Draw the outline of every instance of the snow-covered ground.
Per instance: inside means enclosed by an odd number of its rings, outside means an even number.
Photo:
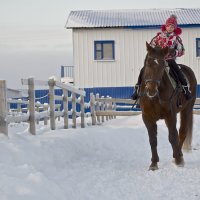
[[[162,120],[158,124],[158,150],[160,158],[159,166],[159,170],[155,171],[148,171],[151,155],[146,128],[144,127],[141,116],[138,116],[117,118],[96,126],[87,125],[85,129],[78,128],[65,130],[58,127],[56,131],[50,131],[48,127],[38,126],[37,135],[33,136],[28,133],[28,127],[26,123],[16,124],[11,124],[9,128],[9,137],[1,135],[0,138],[0,200],[155,200],[159,199],[174,200],[200,200],[200,131],[199,127],[200,121],[200,116],[194,115],[194,125],[193,150],[188,153],[184,153],[185,167],[177,167],[172,161],[172,150],[168,140],[167,130]]]

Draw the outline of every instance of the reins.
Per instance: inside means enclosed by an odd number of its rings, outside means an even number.
[[[155,98],[157,95],[160,104],[164,103],[165,102],[169,102],[170,106],[170,109],[172,109],[172,100],[175,95],[178,94],[179,88],[177,85],[176,87],[171,94],[169,98],[170,99],[164,100],[162,99],[159,92],[159,87],[154,97],[151,98]],[[143,80],[146,87],[147,83],[151,82],[157,84],[158,88],[161,84],[161,82],[162,78],[160,79],[145,79]],[[167,61],[165,59],[158,59],[154,57],[150,56],[147,56],[152,59],[158,64],[158,61],[161,60],[165,62],[164,67],[167,67],[168,65]],[[140,97],[146,97],[144,96],[148,97],[147,92],[144,88],[144,91],[139,93],[138,98],[135,103],[136,105],[136,103]]]

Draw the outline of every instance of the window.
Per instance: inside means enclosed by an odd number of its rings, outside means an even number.
[[[196,38],[196,57],[200,57],[200,38]]]
[[[115,59],[114,42],[113,40],[108,40],[110,41],[94,41],[94,59],[97,60],[113,60]]]

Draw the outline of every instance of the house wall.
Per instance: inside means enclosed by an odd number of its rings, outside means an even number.
[[[143,65],[146,51],[145,41],[151,42],[149,41],[161,30],[157,29],[134,29],[112,28],[94,28],[92,29],[73,29],[73,47],[74,65],[75,75],[74,79],[75,86],[82,88],[105,87],[132,87],[136,83],[139,72]],[[200,82],[200,58],[196,58],[196,38],[200,37],[200,28],[183,28],[183,33],[181,36],[186,50],[185,55],[177,60],[178,63],[182,63],[187,65],[191,67],[195,72],[199,84]],[[115,40],[115,61],[98,61],[94,60],[94,40]]]

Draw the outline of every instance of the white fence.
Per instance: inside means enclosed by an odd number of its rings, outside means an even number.
[[[134,100],[128,99],[108,98],[110,97],[106,98],[97,96],[95,97],[94,98],[93,96],[96,107],[92,110],[95,110],[95,114],[97,117],[100,116],[131,116],[141,114],[141,111],[135,111],[131,110],[132,107],[135,102]],[[194,108],[193,111],[194,114],[200,114],[200,98],[197,98],[195,102]],[[122,111],[116,111],[117,107],[118,109],[120,108],[124,110]],[[127,104],[123,106],[124,105],[115,105],[118,103]],[[126,109],[128,109],[128,111],[123,111]],[[129,104],[130,104],[130,106],[126,105]],[[104,109],[101,108],[106,108],[106,110]]]
[[[28,121],[30,125],[29,126],[29,130],[31,134],[36,135],[36,122],[40,120],[40,119],[44,119],[44,123],[47,124],[48,117],[50,120],[50,126],[53,131],[56,127],[55,119],[62,116],[64,119],[64,128],[68,128],[68,119],[69,115],[72,115],[72,123],[73,123],[72,127],[76,129],[76,116],[81,116],[81,126],[83,129],[85,125],[84,116],[85,116],[84,111],[84,105],[85,107],[84,101],[85,91],[81,90],[70,85],[64,84],[51,79],[47,81],[34,80],[32,77],[28,79],[23,79],[22,84],[28,86],[28,93],[29,101],[13,100],[7,99],[6,92],[7,90],[6,85],[6,81],[2,80],[0,82],[0,132],[8,135],[8,124],[11,122],[17,122]],[[35,103],[35,85],[40,86],[49,86],[49,105],[45,104]],[[20,111],[22,103],[28,105],[27,113],[19,116],[19,115],[10,116],[8,112],[10,103],[17,103],[18,107]],[[63,96],[55,96],[54,91],[55,87],[61,88],[63,91]],[[60,105],[55,105],[55,100],[63,100],[63,111],[60,111]],[[76,103],[80,104],[81,109],[80,113],[76,112]],[[68,103],[72,101],[72,110],[68,112]],[[72,93],[71,97],[67,96],[70,91]],[[77,95],[80,98],[76,98]]]
[[[31,134],[36,135],[36,123],[39,123],[40,120],[43,120],[45,126],[50,120],[50,128],[55,131],[56,127],[56,118],[64,117],[63,118],[64,123],[63,128],[66,129],[69,127],[69,115],[73,116],[72,117],[72,127],[76,129],[77,125],[76,120],[77,116],[81,117],[81,128],[85,128],[85,117],[91,117],[92,125],[111,119],[115,118],[117,116],[129,116],[141,114],[141,111],[133,111],[132,106],[135,101],[128,99],[119,99],[108,97],[100,97],[99,94],[94,95],[92,92],[90,95],[90,103],[84,103],[85,91],[77,88],[69,84],[64,84],[55,80],[51,79],[48,81],[35,80],[32,78],[27,79],[23,79],[22,84],[28,86],[28,101],[9,99],[7,99],[7,89],[5,80],[0,80],[0,133],[8,134],[8,124],[12,122],[18,123],[21,122],[29,122],[29,130]],[[38,102],[35,102],[35,86],[49,86],[49,91],[48,95],[49,99],[49,104],[42,104]],[[20,115],[16,114],[17,115],[9,115],[10,105],[12,103],[16,103],[17,107],[16,111],[20,112]],[[193,112],[196,114],[200,114],[200,98],[198,98],[195,103]],[[63,96],[58,96],[54,94],[55,87],[63,89]],[[55,100],[59,100],[63,102],[63,111],[60,110],[62,104],[55,104]],[[80,112],[76,112],[76,104],[80,104]],[[90,112],[85,114],[85,108],[90,108]],[[69,101],[72,105],[72,109],[68,110]],[[21,108],[21,105],[27,105],[27,108]],[[123,110],[128,109],[127,111],[118,111],[121,107]],[[68,93],[71,92],[71,96],[69,98]],[[121,105],[117,103],[126,104],[125,106]],[[131,104],[128,107],[127,104]]]
[[[36,134],[36,123],[39,123],[40,120],[44,120],[44,125],[47,125],[48,121],[50,121],[50,128],[55,131],[56,127],[56,118],[63,117],[64,125],[65,130],[69,127],[69,115],[73,116],[72,117],[72,127],[75,128],[77,127],[76,119],[78,115],[81,119],[81,127],[84,128],[85,126],[85,117],[91,117],[92,125],[94,125],[98,122],[103,122],[105,121],[121,115],[130,115],[139,114],[139,112],[130,111],[126,112],[120,111],[116,111],[116,102],[121,102],[133,104],[135,101],[124,99],[112,99],[112,102],[110,97],[102,97],[100,98],[98,94],[95,97],[93,93],[90,94],[90,103],[84,103],[85,91],[77,88],[69,84],[64,84],[55,80],[51,79],[48,81],[35,80],[32,78],[27,79],[23,79],[22,84],[28,86],[28,101],[12,99],[7,99],[6,92],[6,81],[0,81],[0,92],[1,96],[0,107],[1,112],[0,115],[0,132],[8,135],[8,124],[12,122],[18,123],[21,122],[29,122],[29,132],[34,135]],[[49,99],[49,104],[42,104],[38,102],[35,102],[35,86],[47,86],[49,89],[48,97]],[[12,115],[9,114],[10,106],[11,103],[17,103],[16,115],[12,112]],[[62,96],[58,96],[54,94],[55,88],[60,88],[64,91]],[[61,104],[55,104],[55,100],[59,100],[63,102],[63,111],[60,110]],[[80,104],[80,112],[76,112],[76,104]],[[85,108],[90,108],[90,112],[85,114]],[[71,103],[72,109],[68,110],[69,101]],[[22,105],[27,105],[27,108],[22,108]],[[71,92],[71,96],[69,98],[68,93]]]

